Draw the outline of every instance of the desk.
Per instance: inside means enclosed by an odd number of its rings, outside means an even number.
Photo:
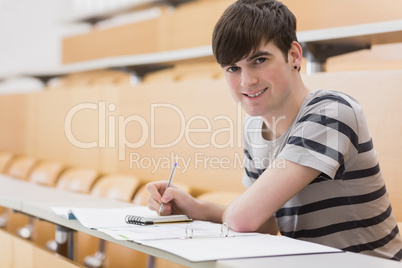
[[[4,206],[29,215],[51,222],[59,226],[65,227],[69,229],[86,233],[96,237],[134,249],[156,257],[165,259],[190,267],[215,267],[216,262],[211,262],[193,263],[168,253],[164,251],[126,241],[115,239],[105,233],[83,227],[77,220],[68,220],[54,213],[50,207],[58,206],[106,208],[104,207],[116,208],[129,206],[129,203],[77,193],[64,191],[59,189],[37,185],[32,183],[11,178],[0,174],[0,206]]]
[[[320,254],[310,255],[290,256],[282,257],[260,258],[218,261],[216,268],[225,268],[268,267],[295,268],[293,267],[302,268],[335,268],[346,267],[379,268],[402,268],[402,263],[394,261],[368,256],[361,254],[347,252],[340,254]]]
[[[303,55],[307,60],[306,72],[309,74],[325,70],[324,65],[327,59],[330,57],[363,49],[368,49],[373,45],[402,42],[402,20],[397,20],[393,21],[388,21],[340,27],[307,31],[297,32],[298,40],[302,45],[303,49]]]
[[[402,263],[383,259],[365,256],[360,254],[348,253],[314,254],[310,255],[242,259],[213,261],[192,263],[184,259],[160,250],[137,244],[127,241],[116,240],[108,235],[98,231],[85,228],[77,220],[68,220],[55,214],[51,209],[52,206],[91,207],[127,207],[128,203],[96,197],[89,195],[63,191],[58,189],[42,186],[0,175],[0,206],[4,206],[54,223],[76,231],[84,232],[96,237],[134,249],[156,257],[165,259],[190,267],[228,268],[253,267],[279,267],[313,267],[338,267],[343,265],[348,266],[352,263],[357,263],[362,267],[402,267]]]

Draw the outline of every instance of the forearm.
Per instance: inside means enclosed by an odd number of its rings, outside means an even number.
[[[278,229],[275,218],[273,217],[271,217],[257,230],[258,232],[267,234],[276,235],[278,234]]]
[[[267,219],[261,223],[257,220],[257,216],[255,213],[260,214],[257,209],[253,212],[248,209],[251,214],[245,217],[246,213],[242,210],[244,204],[234,202],[227,207],[223,214],[223,222],[226,222],[229,226],[232,229],[239,232],[257,232],[275,235],[279,232],[276,223],[275,218],[272,216]],[[254,216],[250,215],[254,213]]]
[[[319,175],[320,171],[299,165],[290,161],[285,161],[286,168],[279,168],[275,163],[276,159],[258,179],[254,184],[250,187],[238,198],[228,206],[223,215],[223,221],[227,223],[231,229],[240,232],[251,232],[260,231],[262,227],[269,230],[269,234],[276,230],[264,225],[271,221],[273,224],[273,219],[271,219],[277,210],[281,208],[287,201],[300,191],[314,179]]]
[[[195,206],[192,210],[190,214],[190,215],[193,219],[209,221],[217,223],[222,223],[222,217],[224,212],[226,208],[226,206],[220,205],[205,201],[197,199],[196,198]]]

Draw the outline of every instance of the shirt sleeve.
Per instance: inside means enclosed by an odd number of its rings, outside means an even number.
[[[338,169],[344,165],[345,159],[357,154],[358,141],[357,132],[357,121],[355,112],[351,104],[344,98],[340,96],[330,95],[325,95],[313,99],[306,107],[305,112],[293,126],[286,144],[279,156],[290,161],[319,170],[334,179]]]

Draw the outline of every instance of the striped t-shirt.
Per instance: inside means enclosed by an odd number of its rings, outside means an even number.
[[[292,198],[274,214],[279,229],[282,235],[294,238],[318,243],[349,251],[399,260],[402,258],[402,244],[396,220],[393,213],[377,157],[362,108],[356,100],[345,94],[336,91],[318,90],[310,93],[304,101],[294,121],[286,133],[276,140],[270,141],[264,140],[261,134],[263,123],[261,117],[246,117],[244,129],[245,172],[243,178],[243,184],[249,187],[268,167],[272,160],[279,157],[323,172],[317,178]],[[279,159],[276,166],[280,167],[281,163]],[[275,118],[278,123],[282,118]]]

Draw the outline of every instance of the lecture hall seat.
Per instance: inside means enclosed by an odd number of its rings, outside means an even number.
[[[8,152],[2,151],[4,152],[0,152],[0,173],[2,174],[6,174],[9,166],[12,161],[13,157],[14,159],[14,154],[10,152]]]
[[[26,155],[22,155],[15,158],[14,158],[10,165],[8,169],[7,174],[11,177],[22,180],[28,180],[30,174],[34,167],[37,163],[39,161],[35,157]]]
[[[91,195],[113,199],[127,202],[131,202],[134,196],[135,191],[138,189],[141,183],[140,179],[132,175],[109,174],[111,175],[106,175],[100,178],[98,182],[94,185],[91,191]]]
[[[115,267],[125,267],[124,263],[137,261],[136,252],[119,245],[99,239],[84,233],[78,233],[78,261],[88,267],[100,268]],[[130,203],[141,182],[140,179],[132,175],[111,174],[101,177],[95,184],[90,193],[92,195],[117,200]],[[128,254],[122,255],[125,251]],[[86,254],[95,253],[92,255],[86,255]]]
[[[40,163],[36,166],[35,166],[30,175],[27,181],[44,186],[55,187],[59,178],[65,167],[62,163],[58,161],[49,160],[46,160],[39,162]]]
[[[64,171],[61,175],[56,185],[56,188],[68,191],[83,193],[89,193],[96,181],[99,177],[99,172],[95,169],[83,167],[71,167]]]

